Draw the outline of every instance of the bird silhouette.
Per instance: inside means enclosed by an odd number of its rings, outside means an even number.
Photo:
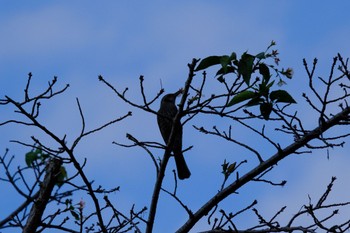
[[[171,94],[167,94],[162,98],[160,108],[158,112],[157,119],[158,125],[162,136],[166,144],[168,144],[168,142],[174,122],[174,118],[177,114],[178,110],[175,103],[177,97],[183,90],[178,90],[180,91]],[[191,173],[187,165],[182,152],[182,125],[179,118],[175,123],[174,130],[174,141],[172,145],[171,150],[173,152],[177,169],[178,177],[182,180],[190,177]]]

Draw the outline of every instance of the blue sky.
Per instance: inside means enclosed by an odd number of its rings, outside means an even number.
[[[158,92],[161,82],[166,92],[173,92],[182,87],[187,76],[187,64],[194,58],[248,51],[254,54],[263,51],[274,39],[280,52],[281,66],[294,68],[294,77],[286,88],[302,103],[301,93],[306,90],[306,76],[302,66],[302,58],[312,59],[317,56],[320,61],[318,75],[328,75],[332,58],[339,52],[348,58],[350,51],[350,18],[348,14],[350,2],[324,3],[317,1],[186,1],[167,2],[106,1],[102,3],[81,1],[39,1],[32,3],[25,1],[14,1],[0,4],[0,97],[7,95],[22,99],[28,71],[33,73],[33,93],[38,93],[54,76],[58,76],[58,87],[70,83],[69,91],[48,104],[43,105],[41,119],[48,127],[59,135],[67,134],[67,139],[70,143],[80,131],[80,120],[75,98],[78,97],[85,113],[88,128],[92,129],[129,111],[133,111],[133,117],[83,141],[77,152],[79,159],[88,158],[86,170],[91,179],[108,187],[121,185],[121,192],[112,195],[111,199],[127,211],[134,202],[139,209],[149,204],[154,178],[154,171],[150,160],[141,149],[126,149],[112,145],[112,141],[128,143],[124,133],[129,132],[141,140],[161,140],[154,116],[133,109],[116,99],[112,92],[98,81],[97,77],[101,74],[119,90],[129,87],[129,97],[135,101],[140,100],[138,77],[144,74],[146,91],[151,96]],[[271,215],[287,202],[291,203],[290,212],[295,212],[308,201],[307,194],[315,195],[325,188],[333,175],[338,177],[335,196],[343,200],[350,180],[345,165],[350,162],[347,156],[348,148],[331,151],[331,159],[327,160],[325,151],[305,156],[294,156],[281,163],[273,173],[276,177],[290,181],[284,189],[262,185],[248,187],[242,190],[240,195],[224,203],[227,208],[247,205],[256,197],[259,201],[259,208]],[[185,128],[184,145],[196,147],[185,155],[192,172],[191,179],[180,183],[179,194],[195,212],[221,185],[220,166],[224,158],[234,161],[248,157],[234,147],[215,138],[199,135],[189,125]],[[186,214],[163,192],[155,232],[173,231],[186,220]],[[30,142],[30,136],[35,135],[45,140],[43,135],[31,128],[19,128],[15,126],[0,127],[0,151],[9,148],[12,154],[16,154],[18,161],[23,163],[21,156],[27,149],[8,142],[11,138]],[[219,122],[217,118],[208,120],[199,119],[195,123],[207,125],[214,124],[226,127],[230,122]],[[0,121],[13,115],[8,108],[0,108]],[[317,125],[308,111],[304,117],[310,128]],[[16,197],[8,199],[9,208],[21,202]],[[247,217],[242,225],[249,225],[256,219]],[[169,172],[165,185],[170,188],[172,184]],[[204,231],[206,222],[202,222],[195,229]],[[246,139],[252,136],[243,133],[236,135]],[[282,141],[286,144],[292,142],[289,137]],[[77,202],[85,196],[74,197]],[[271,154],[267,149],[264,156]],[[175,165],[171,161],[170,170]],[[153,108],[158,108],[159,101]]]

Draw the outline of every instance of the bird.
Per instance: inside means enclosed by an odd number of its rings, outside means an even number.
[[[161,101],[160,108],[157,115],[157,120],[160,131],[165,143],[167,144],[170,136],[176,114],[179,113],[175,103],[177,96],[182,93],[182,89],[174,93],[167,94],[163,97]],[[186,179],[190,177],[191,173],[187,165],[182,152],[182,125],[179,118],[175,123],[174,130],[174,141],[172,145],[171,150],[173,152],[176,166],[177,170],[178,178],[181,180]]]

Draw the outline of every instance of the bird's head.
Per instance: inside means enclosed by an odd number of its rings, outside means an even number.
[[[183,91],[181,88],[180,90],[174,93],[171,93],[164,96],[161,101],[163,103],[173,103],[175,104],[176,97],[180,95],[180,93],[181,95]]]

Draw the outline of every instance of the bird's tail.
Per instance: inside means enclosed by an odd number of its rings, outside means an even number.
[[[177,169],[178,176],[180,180],[186,179],[190,177],[191,173],[187,165],[183,155],[182,152],[178,152],[180,153],[174,153],[174,156]]]

